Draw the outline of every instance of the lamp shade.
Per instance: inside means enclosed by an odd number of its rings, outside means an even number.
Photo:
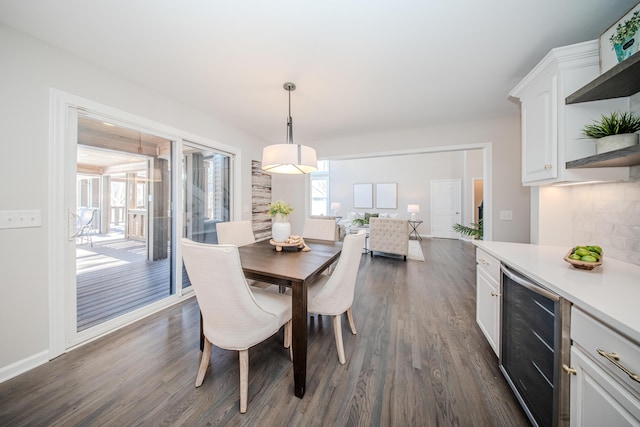
[[[313,172],[317,170],[317,161],[315,149],[307,146],[296,144],[275,144],[263,147],[262,162],[262,170],[270,172],[289,174],[303,174]]]
[[[407,210],[407,212],[411,213],[411,220],[414,221],[416,220],[416,213],[421,211],[418,204],[409,204]]]
[[[331,205],[331,209],[335,211],[339,210],[341,207],[341,206],[340,202],[332,202]]]

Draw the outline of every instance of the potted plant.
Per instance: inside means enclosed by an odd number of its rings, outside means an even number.
[[[618,62],[622,62],[623,61],[638,51],[638,31],[640,27],[640,11],[636,11],[629,19],[617,25],[616,30],[611,36],[609,40],[616,54]]]
[[[613,112],[609,116],[602,115],[601,120],[585,126],[583,133],[588,137],[597,139],[596,144],[596,153],[599,154],[627,147],[638,144],[638,134],[634,132],[640,131],[640,117],[637,116],[630,112],[621,113]]]
[[[272,237],[275,242],[285,242],[291,234],[291,226],[288,220],[288,215],[293,212],[293,208],[287,203],[281,200],[269,204],[269,215],[275,219],[272,225]]]
[[[357,218],[352,221],[352,224],[361,227],[365,227],[369,225],[369,221],[371,217],[378,217],[379,213],[365,213],[364,218]]]
[[[453,230],[464,235],[472,237],[479,240],[483,240],[483,220],[482,218],[476,223],[471,223],[471,227],[465,226],[457,223],[453,225]]]

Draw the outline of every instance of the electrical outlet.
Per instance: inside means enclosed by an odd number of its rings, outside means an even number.
[[[501,210],[500,213],[500,220],[506,220],[511,221],[512,219],[512,211],[508,210]]]
[[[24,210],[20,211],[0,211],[0,229],[18,228],[39,227],[42,225],[42,216],[40,210]]]

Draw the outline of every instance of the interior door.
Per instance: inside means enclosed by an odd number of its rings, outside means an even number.
[[[431,232],[433,237],[457,239],[461,236],[453,230],[453,225],[461,222],[461,205],[462,201],[461,192],[461,179],[439,179],[437,180],[431,180]]]

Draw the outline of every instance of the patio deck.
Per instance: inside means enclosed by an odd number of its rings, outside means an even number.
[[[78,245],[76,254],[77,272],[77,330],[81,331],[142,307],[170,295],[170,267],[169,258],[155,262],[147,260],[144,242],[129,240],[101,240],[94,237],[92,246],[88,244]]]

